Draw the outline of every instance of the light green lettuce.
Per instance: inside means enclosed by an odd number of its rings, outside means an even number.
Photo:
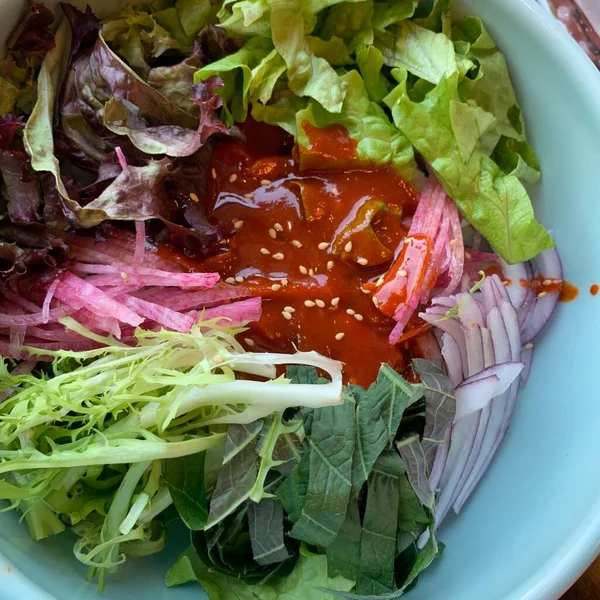
[[[399,69],[393,72],[399,84],[385,100],[391,110],[396,125],[428,162],[464,215],[474,226],[507,261],[513,263],[531,259],[542,250],[554,246],[549,234],[535,219],[527,192],[515,175],[504,173],[498,165],[481,151],[480,137],[484,127],[493,123],[479,107],[475,108],[461,102],[458,92],[458,73],[444,79],[419,102],[412,101],[407,92],[407,71]]]
[[[325,59],[315,55],[312,51],[306,37],[305,18],[300,0],[271,0],[271,32],[274,45],[286,63],[289,88],[298,96],[306,96],[312,98],[321,104],[326,110],[336,113],[341,111],[346,91],[345,85],[334,69]]]
[[[374,38],[372,23],[374,11],[374,0],[364,0],[359,2],[337,4],[328,10],[322,26],[319,30],[320,37],[326,40],[335,37],[342,39],[346,45],[350,53],[360,48],[372,45]]]
[[[281,73],[281,65],[273,56],[273,46],[269,38],[252,38],[238,51],[197,71],[194,78],[196,84],[210,77],[216,75],[222,78],[224,85],[220,90],[219,94],[223,97],[226,122],[243,122],[246,118],[252,89],[262,102],[266,102],[270,96],[267,92],[274,85],[271,70]]]
[[[444,78],[451,75],[457,71],[457,65],[454,47],[451,40],[442,33],[436,33],[421,27],[410,21],[402,21],[393,30],[378,31],[375,38],[375,45],[382,53],[384,64],[391,67],[401,67],[406,69],[412,74],[432,83],[437,84]]]

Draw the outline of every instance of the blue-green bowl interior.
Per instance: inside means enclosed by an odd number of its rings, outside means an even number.
[[[448,549],[409,595],[412,600],[556,599],[597,554],[600,534],[600,389],[596,379],[600,368],[600,298],[589,294],[589,287],[600,280],[600,77],[574,42],[542,9],[522,0],[456,0],[458,10],[481,16],[507,57],[523,108],[532,144],[538,152],[543,171],[542,183],[532,190],[539,219],[553,231],[562,258],[567,279],[582,290],[577,301],[560,306],[553,323],[536,345],[533,371],[527,387],[521,395],[509,434],[486,477],[460,516],[449,519],[440,534]],[[96,597],[95,586],[85,581],[85,569],[74,560],[70,535],[40,543],[30,541],[26,527],[18,523],[12,513],[0,515],[0,596],[1,600],[82,599]],[[197,586],[166,590],[162,578],[176,554],[186,546],[185,534],[173,532],[167,551],[148,559],[130,561],[110,581],[103,596],[107,600],[143,599],[172,600],[204,597]],[[0,2],[5,23],[16,17],[21,6],[12,0]],[[91,2],[103,12],[118,2]]]

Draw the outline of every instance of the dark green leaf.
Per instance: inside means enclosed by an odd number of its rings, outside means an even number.
[[[175,459],[167,460],[165,464],[165,479],[175,506],[181,518],[190,530],[199,530],[204,528],[208,517],[207,502],[204,484],[204,472],[205,454],[201,453]]]
[[[433,464],[438,445],[443,442],[445,432],[451,424],[455,415],[456,403],[453,386],[441,367],[441,363],[423,359],[413,359],[412,363],[415,370],[420,377],[423,385],[426,402],[426,414],[425,427],[421,444],[425,457],[428,474]]]
[[[319,376],[316,368],[309,366],[299,366],[291,365],[286,368],[286,377],[294,383],[301,384],[319,384],[328,383],[328,380]]]
[[[409,482],[406,475],[399,478],[399,494],[398,517],[398,530],[401,532],[414,533],[414,537],[418,536],[426,529],[429,519],[426,511],[416,495]]]
[[[246,425],[229,425],[222,465],[215,488],[210,501],[210,511],[206,526],[208,528],[212,527],[225,517],[230,514],[248,498],[254,486],[258,472],[258,456],[256,452],[258,441],[258,437],[263,425],[262,420]]]
[[[354,487],[358,488],[366,481],[375,462],[383,450],[392,446],[405,409],[415,402],[422,394],[422,386],[410,384],[391,368],[387,365],[383,364],[380,369],[377,380],[367,391],[357,387],[352,387],[352,391],[356,400],[356,447],[353,465],[352,482]]]
[[[409,481],[415,493],[421,502],[433,512],[434,508],[434,495],[430,488],[426,470],[425,456],[419,439],[416,435],[405,439],[397,443],[397,447],[406,465],[406,470]]]
[[[285,509],[289,519],[294,523],[300,519],[306,500],[308,489],[310,462],[310,451],[306,451],[303,455],[300,461],[285,480],[278,488],[277,493]]]
[[[394,450],[388,450],[381,455],[375,465],[369,480],[365,514],[363,520],[360,547],[360,562],[359,575],[356,586],[356,593],[377,595],[394,591],[394,563],[396,556],[396,544],[399,497],[399,479],[403,476],[404,466],[400,457]]]
[[[281,562],[289,558],[289,554],[284,543],[283,514],[283,508],[279,501],[266,498],[258,504],[251,502],[248,508],[248,518],[251,542],[254,560],[260,565],[268,565]]]
[[[354,405],[348,401],[341,405],[322,408],[314,411],[311,435],[309,440],[310,456],[310,466],[307,498],[301,516],[292,529],[291,536],[311,544],[326,547],[336,538],[343,524],[352,486],[351,481],[352,459],[354,450],[355,426]]]
[[[360,565],[361,523],[358,499],[351,499],[347,509],[346,518],[339,534],[326,550],[328,565],[328,570],[330,577],[340,575],[351,581],[357,581]]]

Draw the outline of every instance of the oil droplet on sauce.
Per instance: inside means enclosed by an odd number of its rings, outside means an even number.
[[[590,288],[590,294],[594,296],[596,296],[600,290],[600,286],[597,284],[592,284]]]

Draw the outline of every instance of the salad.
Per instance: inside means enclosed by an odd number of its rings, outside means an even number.
[[[526,187],[541,177],[504,58],[478,17],[454,18],[450,0],[343,1],[331,0],[160,0],[127,6],[103,19],[62,2],[57,18],[42,4],[29,0],[25,17],[10,36],[0,70],[0,163],[3,202],[0,235],[0,497],[6,510],[17,510],[35,541],[72,531],[75,555],[102,590],[129,559],[159,553],[172,535],[181,541],[181,557],[165,567],[165,585],[201,584],[211,600],[247,599],[398,598],[417,584],[419,576],[443,551],[438,529],[450,512],[460,512],[490,465],[506,433],[531,365],[534,341],[552,315],[563,286],[561,265],[550,234],[535,218]]]

